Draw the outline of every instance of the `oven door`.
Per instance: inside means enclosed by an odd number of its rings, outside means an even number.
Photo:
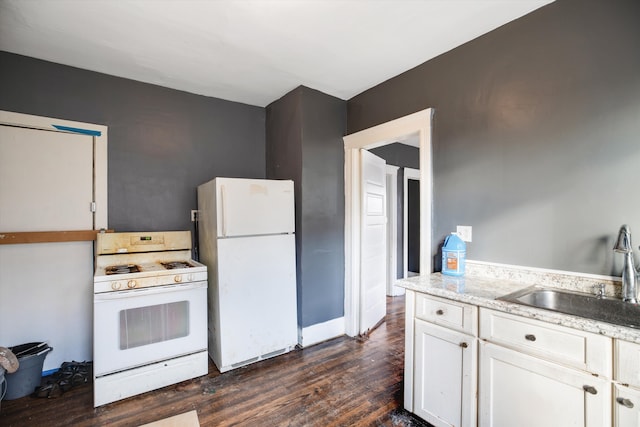
[[[94,295],[94,366],[95,376],[100,376],[200,351],[207,350],[207,283],[203,281],[184,284],[97,294]]]

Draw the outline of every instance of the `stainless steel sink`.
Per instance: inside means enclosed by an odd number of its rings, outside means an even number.
[[[622,301],[621,299],[607,298],[589,294],[541,287],[531,287],[497,298],[500,300],[563,313],[634,328],[640,328],[640,305]]]

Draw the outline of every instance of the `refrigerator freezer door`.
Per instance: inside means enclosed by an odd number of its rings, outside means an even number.
[[[217,287],[209,290],[216,292],[216,306],[210,308],[217,311],[211,333],[215,333],[214,348],[209,350],[218,369],[222,372],[253,361],[289,351],[297,344],[297,321],[295,239],[294,234],[227,239],[218,239],[218,274]]]
[[[295,228],[294,188],[292,180],[269,180],[226,178],[216,178],[217,204],[217,237],[230,237],[289,233],[293,233]]]

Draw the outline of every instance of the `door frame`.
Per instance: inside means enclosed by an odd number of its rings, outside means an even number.
[[[404,168],[403,183],[403,272],[404,278],[407,278],[409,273],[408,268],[408,181],[411,179],[420,181],[420,170],[412,168]]]
[[[345,282],[344,305],[345,333],[349,336],[355,336],[359,333],[360,303],[360,272],[358,267],[360,263],[360,232],[361,190],[359,181],[360,169],[358,150],[362,148],[369,149],[395,142],[402,142],[417,137],[419,142],[421,187],[420,188],[421,253],[420,268],[421,272],[431,272],[431,228],[432,184],[431,123],[434,110],[429,108],[343,137],[345,153]]]
[[[387,164],[386,169],[387,191],[387,260],[387,282],[386,291],[388,296],[392,296],[404,294],[404,288],[399,288],[393,285],[397,277],[398,258],[397,254],[398,248],[397,240],[398,236],[398,193],[397,189],[398,179],[398,173],[399,167]]]

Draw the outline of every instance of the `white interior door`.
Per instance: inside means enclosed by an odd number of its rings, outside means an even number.
[[[5,347],[32,342],[47,341],[54,349],[45,360],[45,370],[59,367],[63,361],[92,359],[91,333],[93,254],[92,241],[0,245],[0,336]],[[93,214],[90,207],[93,197],[93,136],[65,133],[0,125],[0,232],[75,230],[89,230],[93,228]]]
[[[387,278],[386,241],[386,161],[363,149],[361,149],[361,183],[362,193],[361,228],[360,289],[361,304],[360,317],[360,333],[364,333],[382,320],[386,313],[386,282]]]

